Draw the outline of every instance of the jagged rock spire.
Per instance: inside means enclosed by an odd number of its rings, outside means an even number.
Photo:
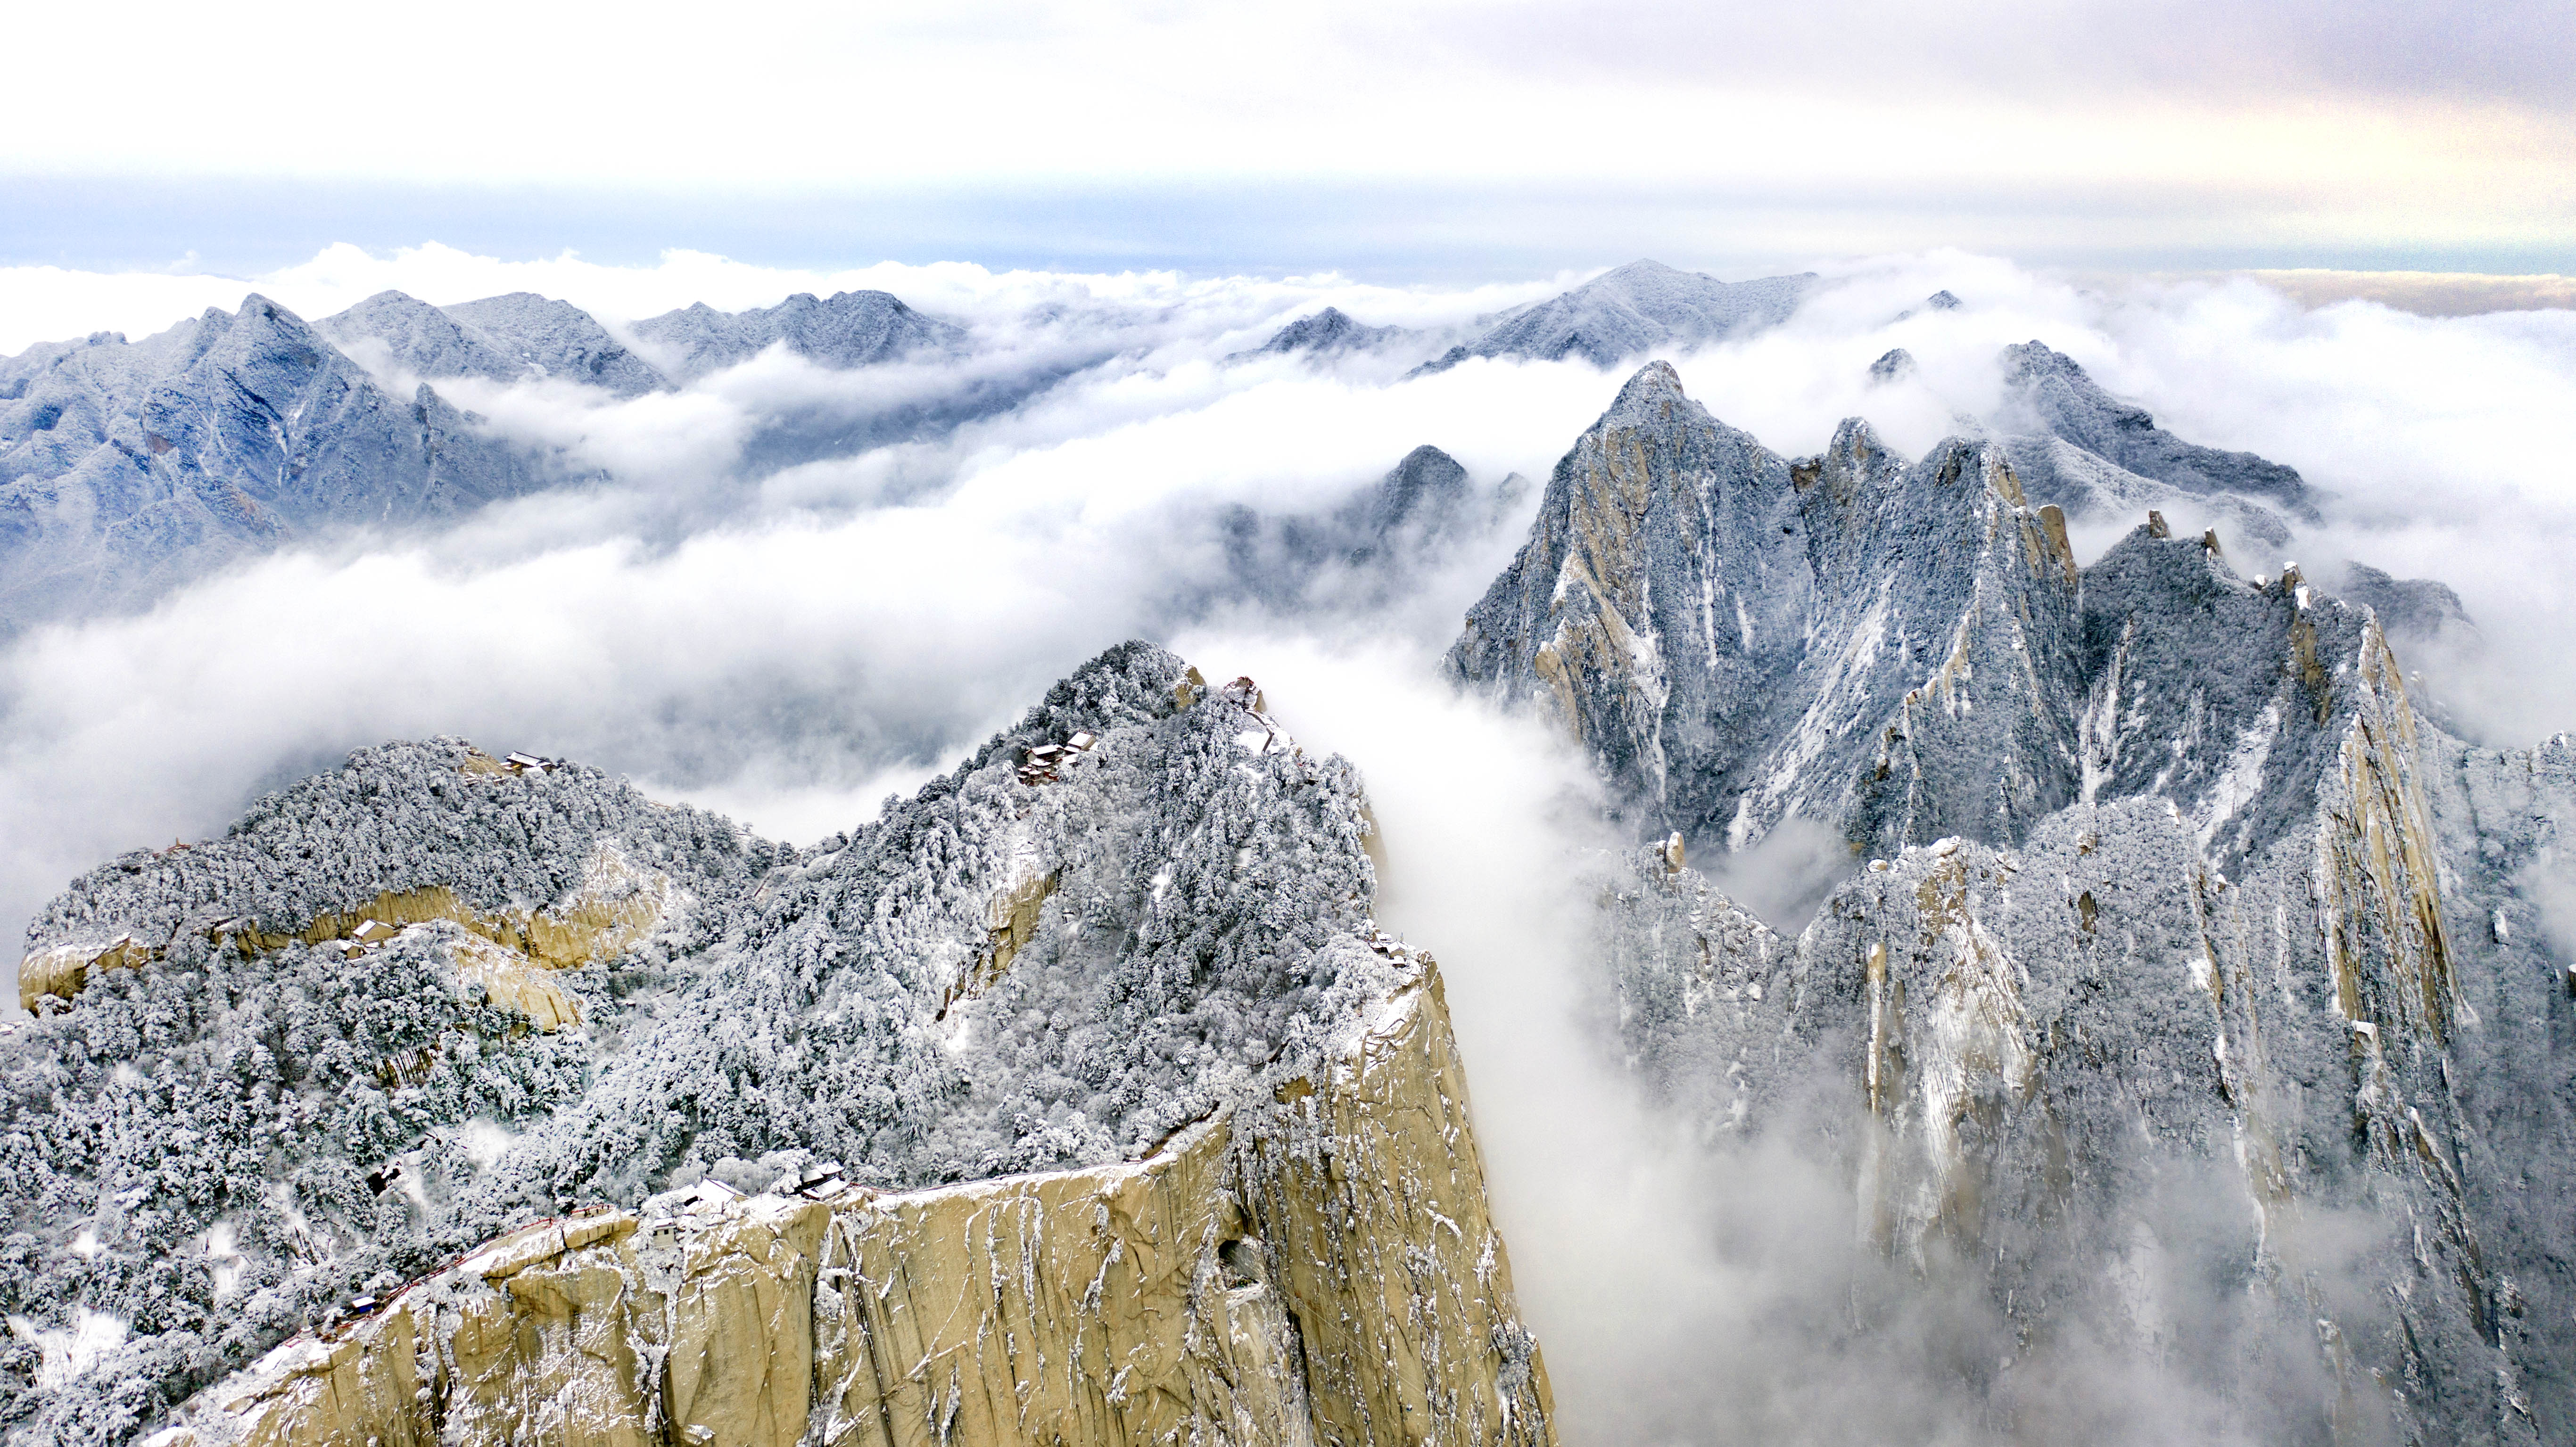
[[[1999,451],[1955,439],[1908,468],[1858,419],[1845,422],[1823,456],[1788,463],[1689,399],[1674,368],[1658,361],[1639,370],[1556,470],[1529,542],[1472,613],[1448,663],[1455,676],[1504,697],[1539,697],[1584,741],[1643,829],[1748,843],[1793,813],[1835,824],[1857,844],[1888,844],[1958,832],[2009,839],[2025,819],[2063,802],[2075,780],[2071,703],[2075,581],[2061,518],[2029,508]]]

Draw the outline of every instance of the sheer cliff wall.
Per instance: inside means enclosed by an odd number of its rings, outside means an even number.
[[[671,1213],[606,1211],[531,1227],[495,1242],[338,1333],[297,1338],[207,1397],[155,1447],[496,1442],[796,1444],[1212,1441],[1243,1444],[1544,1443],[1553,1440],[1546,1373],[1513,1302],[1509,1264],[1493,1224],[1437,967],[1420,956],[1409,980],[1373,1009],[1340,1056],[1260,1108],[1224,1108],[1142,1161],[898,1193],[846,1187],[820,1198],[707,1192]]]

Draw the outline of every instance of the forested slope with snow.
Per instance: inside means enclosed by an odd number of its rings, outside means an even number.
[[[1086,666],[958,767],[870,826],[794,852],[575,766],[497,761],[456,741],[383,747],[260,803],[222,840],[124,857],[77,882],[29,932],[37,1017],[1,1044],[9,1089],[0,1181],[11,1230],[0,1304],[24,1322],[5,1410],[29,1441],[117,1441],[249,1356],[514,1225],[588,1204],[627,1205],[706,1177],[752,1192],[818,1166],[854,1184],[898,1188],[1136,1159],[1232,1099],[1314,1071],[1404,972],[1372,943],[1365,800],[1347,763],[1306,755],[1269,720],[1249,683],[1212,690],[1170,653],[1131,643]]]

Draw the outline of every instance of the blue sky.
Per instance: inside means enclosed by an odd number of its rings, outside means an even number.
[[[0,156],[0,263],[260,273],[345,241],[378,250],[433,241],[504,258],[579,252],[622,263],[683,246],[779,267],[966,258],[990,265],[1286,273],[1331,267],[1372,279],[1456,281],[1596,266],[1643,254],[1732,274],[1838,256],[1954,245],[2045,264],[2130,269],[2313,266],[2519,272],[2576,270],[2576,6],[2513,0],[2488,5],[2132,3],[1907,5],[1839,0],[1781,9],[1559,3],[1250,6],[964,4],[940,7],[464,4],[426,14],[301,4],[55,6],[12,22],[16,53],[99,60],[19,68]]]

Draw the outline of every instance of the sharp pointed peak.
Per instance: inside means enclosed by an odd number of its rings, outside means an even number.
[[[1676,370],[1669,362],[1657,360],[1640,367],[1625,383],[1609,407],[1594,424],[1594,430],[1613,427],[1661,426],[1686,419],[1704,424],[1716,421],[1705,409],[1688,395]]]
[[[291,309],[260,293],[247,293],[234,315],[236,319],[260,318],[292,326],[303,326],[303,318]]]
[[[1828,453],[1841,454],[1852,454],[1865,450],[1884,453],[1890,450],[1884,440],[1865,417],[1854,415],[1846,417],[1839,422],[1827,449]]]
[[[2082,368],[2073,358],[2036,338],[2026,342],[2008,345],[2002,350],[2001,357],[2010,371],[2024,375],[2044,371],[2071,372],[2079,377],[2085,375]]]
[[[1615,405],[1625,405],[1631,401],[1666,396],[1687,400],[1687,395],[1677,371],[1670,362],[1658,359],[1647,363],[1638,369],[1622,387]]]

